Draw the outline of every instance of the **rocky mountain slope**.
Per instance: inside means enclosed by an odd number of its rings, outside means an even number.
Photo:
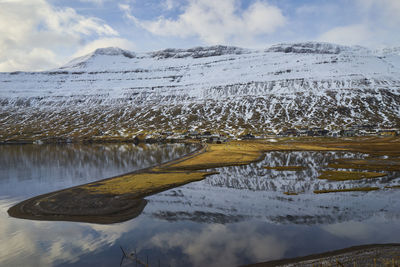
[[[22,72],[0,73],[0,140],[59,138],[89,138],[105,136],[131,137],[141,131],[186,130],[218,130],[237,134],[245,129],[255,132],[276,131],[286,127],[325,127],[329,129],[343,128],[349,125],[366,123],[382,125],[400,126],[400,49],[388,49],[381,51],[372,51],[362,47],[350,47],[324,43],[309,43],[279,44],[263,50],[254,50],[223,46],[201,47],[189,49],[170,49],[147,53],[135,53],[117,48],[98,49],[90,54],[76,59],[58,69],[42,72]]]

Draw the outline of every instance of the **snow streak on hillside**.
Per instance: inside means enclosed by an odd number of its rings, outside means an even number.
[[[0,73],[0,139],[40,137],[53,137],[78,138],[105,135],[127,134],[142,130],[195,129],[222,130],[237,132],[247,128],[254,132],[297,126],[320,126],[332,129],[365,122],[382,125],[400,126],[400,60],[399,49],[387,49],[379,53],[362,47],[349,47],[323,43],[278,44],[264,50],[253,50],[224,46],[202,47],[190,49],[171,49],[148,53],[135,53],[117,48],[99,49],[88,55],[74,60],[59,69],[43,72],[24,72]]]

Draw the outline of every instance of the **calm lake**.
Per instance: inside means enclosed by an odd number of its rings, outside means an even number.
[[[149,202],[140,216],[127,222],[109,225],[68,222],[52,222],[15,219],[8,216],[7,209],[18,202],[36,195],[113,176],[154,165],[177,158],[194,150],[192,146],[181,144],[136,146],[132,144],[84,145],[0,145],[0,266],[120,266],[122,256],[121,247],[128,253],[136,251],[143,262],[149,261],[150,266],[237,266],[243,264],[313,254],[357,245],[377,243],[400,243],[400,189],[383,189],[378,191],[314,194],[313,190],[373,186],[381,187],[400,184],[400,173],[393,172],[383,178],[346,182],[333,182],[317,179],[319,171],[330,161],[336,158],[362,158],[366,155],[344,152],[269,152],[263,161],[245,166],[218,168],[219,174],[208,177],[204,180],[166,191],[146,198]],[[287,166],[300,165],[307,168],[299,171],[280,171],[264,169],[265,166]],[[123,259],[122,266],[136,266],[130,259]],[[284,195],[286,191],[302,193],[292,196]]]

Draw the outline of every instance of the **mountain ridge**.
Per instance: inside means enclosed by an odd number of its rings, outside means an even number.
[[[55,70],[40,72],[26,72],[0,73],[1,140],[24,138],[62,137],[75,139],[90,138],[94,136],[128,136],[142,132],[198,130],[224,131],[235,134],[245,131],[257,132],[276,131],[290,127],[324,127],[330,129],[336,129],[366,122],[379,125],[400,126],[400,57],[395,49],[379,52],[356,46],[352,47],[318,42],[280,44],[264,49],[256,50],[226,46],[197,47],[186,49],[167,49],[153,52],[137,53],[117,48],[103,48],[76,59]]]

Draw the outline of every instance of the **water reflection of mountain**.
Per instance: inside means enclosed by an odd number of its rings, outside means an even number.
[[[205,181],[212,186],[240,189],[246,189],[254,191],[270,191],[285,192],[310,193],[315,190],[326,189],[337,189],[368,186],[379,186],[391,184],[397,184],[397,178],[400,178],[399,173],[389,171],[388,176],[377,179],[367,179],[355,181],[335,182],[318,179],[321,170],[327,169],[327,165],[335,159],[344,158],[363,158],[365,155],[357,153],[339,152],[275,152],[267,153],[264,160],[250,165],[229,167],[218,169],[220,175],[211,177]],[[281,171],[264,169],[263,166],[301,166],[306,168],[304,170],[294,171]]]
[[[76,144],[70,144],[66,145],[22,145],[24,146],[6,145],[0,146],[0,196],[26,196],[35,195],[59,189],[89,182],[109,177],[159,164],[166,161],[177,158],[192,151],[195,147],[182,144],[167,145],[156,145],[149,144],[137,146],[133,144],[92,144],[88,145]]]
[[[6,197],[8,193],[24,198],[30,193],[37,194],[38,190],[45,190],[46,182],[59,187],[64,180],[72,180],[70,169],[74,169],[74,165],[84,166],[91,175],[99,168],[104,171],[118,170],[118,166],[139,166],[133,159],[152,164],[158,156],[130,145],[106,145],[107,148],[77,146],[73,153],[67,152],[70,147],[62,147],[56,151],[46,146],[37,146],[45,151],[41,153],[27,146],[20,151],[21,147],[7,148],[0,145],[0,172],[3,176],[0,180],[0,212],[0,266],[113,266],[121,261],[120,245],[129,252],[138,251],[141,260],[150,255],[150,266],[157,266],[160,258],[162,266],[235,266],[289,257],[303,256],[366,243],[399,243],[400,223],[400,189],[367,193],[352,193],[317,195],[306,193],[295,196],[286,196],[281,189],[262,189],[261,183],[269,179],[283,184],[293,179],[293,172],[277,172],[275,178],[271,178],[273,172],[263,169],[263,163],[255,164],[253,169],[246,166],[219,169],[222,175],[214,175],[200,182],[193,183],[149,197],[150,203],[146,206],[144,214],[131,221],[109,225],[101,225],[82,223],[20,220],[7,216],[7,210],[14,200]],[[41,163],[54,168],[41,178],[14,176],[3,169],[4,164],[10,164],[10,171],[16,172],[18,167],[38,169],[34,173],[38,173],[42,167],[35,163]],[[178,156],[187,149],[179,145],[166,148],[169,152],[160,151],[162,155]],[[260,173],[259,183],[244,183],[246,179],[252,179]],[[154,156],[153,160],[145,160],[139,156]],[[81,158],[67,160],[67,155]],[[297,157],[304,157],[311,154],[301,154]],[[125,155],[115,159],[113,155]],[[14,160],[5,155],[5,150]],[[97,163],[84,162],[90,159]],[[125,266],[132,266],[129,261]],[[266,160],[271,158],[268,153]],[[25,152],[31,155],[24,156]]]
[[[374,186],[383,187],[388,184],[397,184],[400,180],[399,173],[390,173],[388,177],[356,181],[336,182],[331,182],[317,178],[320,170],[324,168],[330,161],[340,158],[361,158],[365,155],[345,152],[268,152],[263,161],[243,166],[226,167],[217,169],[221,174],[211,176],[204,180],[158,194],[149,198],[150,202],[144,212],[165,220],[188,220],[200,222],[217,222],[221,223],[234,222],[251,218],[277,223],[314,224],[322,224],[346,221],[351,219],[362,220],[378,213],[384,216],[399,218],[400,190],[382,190],[374,192],[351,192],[316,195],[312,191],[320,189],[334,189],[365,186]],[[280,171],[263,169],[263,166],[305,166],[306,170],[296,171]],[[295,196],[288,196],[283,193],[288,191],[300,193]]]
[[[108,266],[114,264],[113,252],[117,251],[117,262],[120,255],[118,246],[115,251],[105,253],[121,236],[141,225],[134,220],[124,223],[109,225],[101,225],[65,222],[34,221],[17,219],[8,216],[7,211],[17,201],[36,195],[116,175],[147,167],[178,158],[191,151],[196,147],[179,144],[153,145],[136,146],[132,144],[70,144],[66,145],[0,145],[0,266],[57,266],[62,265],[97,266],[99,262]],[[91,264],[77,262],[91,253],[95,254]],[[97,260],[102,252],[104,258]]]

